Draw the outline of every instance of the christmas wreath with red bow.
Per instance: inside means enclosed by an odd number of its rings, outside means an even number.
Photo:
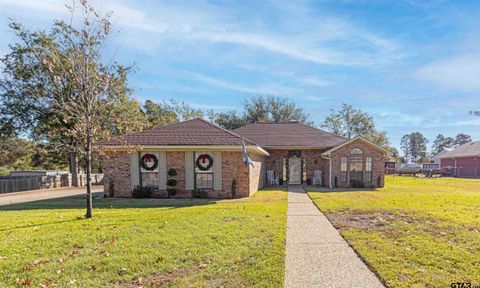
[[[206,171],[208,170],[212,167],[213,163],[213,158],[208,154],[203,154],[199,155],[196,161],[196,165],[198,169],[202,171]]]
[[[141,158],[140,164],[143,169],[148,171],[152,171],[156,169],[158,166],[158,158],[155,156],[157,155],[146,153],[148,154],[144,154]]]

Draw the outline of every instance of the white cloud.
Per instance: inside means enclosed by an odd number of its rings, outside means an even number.
[[[458,56],[434,62],[427,64],[420,68],[415,72],[415,76],[420,80],[432,83],[440,87],[462,91],[480,91],[480,54],[472,54],[466,55]]]

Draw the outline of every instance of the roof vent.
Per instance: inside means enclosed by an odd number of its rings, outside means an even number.
[[[299,121],[297,120],[290,120],[288,123],[292,124],[299,123]]]

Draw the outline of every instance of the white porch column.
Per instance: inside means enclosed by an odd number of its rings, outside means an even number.
[[[193,152],[191,151],[186,151],[185,154],[185,166],[184,164],[185,170],[185,189],[188,190],[193,190],[194,188],[194,165]]]
[[[222,152],[220,151],[216,151],[214,152],[213,153],[213,164],[214,184],[214,190],[222,190],[222,183],[223,179],[222,170]]]

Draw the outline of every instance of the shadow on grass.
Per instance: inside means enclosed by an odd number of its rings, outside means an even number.
[[[217,199],[176,199],[154,198],[145,198],[141,199],[129,198],[102,198],[103,193],[94,193],[93,205],[94,209],[107,209],[138,208],[157,208],[161,207],[180,208],[194,206],[208,205],[217,203]],[[0,211],[28,210],[51,209],[84,209],[86,205],[86,195],[77,195],[75,196],[71,196],[53,199],[42,200],[25,203],[12,204],[4,206],[0,206]]]
[[[305,188],[307,192],[311,192],[328,193],[333,193],[352,192],[374,192],[379,190],[376,188],[334,188],[330,189],[325,187],[317,187],[307,186]]]

